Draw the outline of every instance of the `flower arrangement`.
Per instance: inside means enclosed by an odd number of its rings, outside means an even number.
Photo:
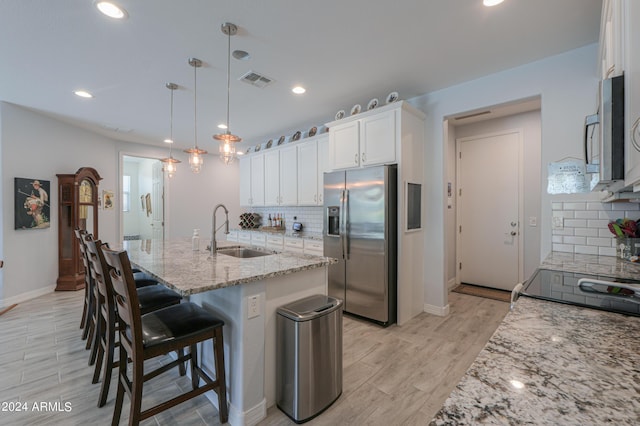
[[[640,219],[636,221],[626,218],[622,219],[618,219],[615,221],[611,221],[608,225],[609,230],[618,238],[640,238]]]

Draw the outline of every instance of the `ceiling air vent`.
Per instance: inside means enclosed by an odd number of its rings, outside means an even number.
[[[241,76],[239,80],[249,84],[260,88],[264,88],[274,82],[274,80],[270,78],[252,71],[248,71],[248,72]]]

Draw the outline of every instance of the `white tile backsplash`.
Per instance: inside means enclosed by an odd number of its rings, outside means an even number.
[[[310,207],[254,207],[249,209],[249,212],[260,214],[262,226],[268,226],[268,218],[270,213],[272,217],[276,214],[280,214],[284,217],[286,229],[290,231],[294,220],[303,224],[303,232],[311,234],[322,234],[323,222],[323,206],[314,207]]]
[[[552,202],[552,217],[564,217],[564,228],[552,228],[552,251],[586,254],[597,254],[603,256],[616,256],[615,238],[608,228],[608,223],[619,218],[629,218],[635,220],[640,219],[640,204],[623,202],[612,203],[578,202]]]

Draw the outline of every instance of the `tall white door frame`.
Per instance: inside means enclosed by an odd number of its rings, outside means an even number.
[[[158,199],[158,206],[161,210],[163,214],[164,230],[163,234],[165,237],[170,234],[169,226],[170,222],[169,218],[170,212],[166,207],[169,203],[170,185],[167,185],[167,178],[163,172],[162,189],[163,194],[160,201]],[[161,160],[161,158],[150,156],[142,155],[138,153],[120,151],[119,156],[118,183],[118,196],[120,200],[122,200],[123,192],[122,181],[123,183],[123,164],[125,156],[143,158],[153,160]],[[119,204],[119,241],[123,241],[124,237],[124,219],[121,204]],[[138,200],[131,201],[137,203]]]
[[[460,186],[461,178],[460,161],[461,143],[479,139],[502,136],[512,134],[517,134],[518,154],[517,153],[518,177],[518,207],[517,248],[518,252],[517,257],[518,261],[517,270],[517,281],[513,283],[514,287],[518,282],[522,282],[524,278],[524,207],[524,162],[523,129],[517,128],[515,129],[508,129],[456,139],[456,230],[456,284],[461,284],[461,276],[459,266],[461,261],[462,247],[462,235],[458,232],[461,221],[462,208],[460,207],[465,205],[460,198]],[[479,255],[486,256],[486,252],[480,252]],[[492,188],[487,188],[489,194]],[[487,202],[491,202],[489,196]]]

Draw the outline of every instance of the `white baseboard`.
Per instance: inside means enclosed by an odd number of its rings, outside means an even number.
[[[17,295],[9,298],[4,299],[0,299],[0,307],[6,307],[10,306],[14,304],[18,304],[31,299],[47,294],[51,293],[55,291],[55,285],[49,286]]]
[[[262,399],[262,401],[257,405],[242,413],[237,407],[230,403],[228,413],[229,411],[228,423],[233,426],[252,426],[257,424],[266,417],[266,399]],[[206,392],[205,395],[214,406],[218,409],[218,405],[217,394],[214,392]]]
[[[424,304],[424,312],[440,316],[445,316],[449,314],[450,309],[449,304],[443,307],[428,304]]]
[[[454,288],[455,288],[457,284],[456,279],[455,277],[448,280],[447,285],[447,290],[450,291]]]

